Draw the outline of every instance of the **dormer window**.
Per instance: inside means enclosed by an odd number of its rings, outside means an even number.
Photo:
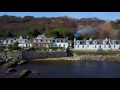
[[[56,40],[53,40],[53,44],[55,41]]]
[[[97,41],[95,39],[94,44],[97,44]]]
[[[59,42],[59,40],[56,41]]]
[[[8,43],[8,40],[6,40],[6,43]]]
[[[11,43],[13,43],[13,40],[11,40]]]
[[[116,40],[113,40],[113,44],[116,44]]]

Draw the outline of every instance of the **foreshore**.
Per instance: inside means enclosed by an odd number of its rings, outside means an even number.
[[[63,61],[111,61],[112,63],[112,61],[116,62],[120,62],[120,55],[119,54],[113,55],[79,55],[73,54],[75,55],[71,57],[67,57],[55,58],[51,58],[39,59],[35,59],[32,61],[45,61],[43,60],[47,61],[51,61],[55,60],[60,61],[58,60]]]

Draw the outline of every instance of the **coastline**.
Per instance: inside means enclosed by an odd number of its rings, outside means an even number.
[[[120,62],[120,55],[119,54],[113,55],[79,55],[73,54],[75,55],[71,57],[67,57],[53,58],[39,59],[34,59],[31,61],[105,61],[116,62]]]

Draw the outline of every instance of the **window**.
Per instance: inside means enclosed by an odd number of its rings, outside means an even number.
[[[96,44],[95,47],[96,49]]]
[[[97,44],[97,41],[95,39],[94,44]]]
[[[115,44],[114,47],[115,49]]]
[[[55,44],[55,47],[57,47],[57,44]]]
[[[59,40],[56,41],[59,42]]]
[[[8,40],[6,40],[6,43],[8,43]]]
[[[104,48],[106,48],[106,45],[104,45]]]
[[[53,44],[55,41],[56,40],[53,40]]]
[[[46,41],[47,43],[47,40]]]
[[[13,43],[13,40],[11,40],[11,43]]]
[[[65,43],[63,46],[65,47]]]
[[[116,41],[114,41],[114,44],[116,44]]]
[[[59,44],[59,47],[61,47],[61,44]]]
[[[84,45],[81,47],[84,48]]]
[[[79,44],[78,47],[79,49]]]

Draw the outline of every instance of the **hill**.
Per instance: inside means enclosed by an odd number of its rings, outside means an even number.
[[[29,35],[31,38],[36,36],[36,35],[44,33],[46,35],[50,37],[54,36],[56,34],[61,37],[66,37],[64,36],[67,35],[71,39],[75,38],[74,37],[74,33],[78,30],[80,30],[84,28],[89,27],[95,28],[95,30],[99,32],[98,36],[94,38],[103,38],[107,37],[110,38],[114,38],[114,37],[116,33],[116,28],[114,26],[116,25],[115,22],[106,22],[105,20],[101,20],[97,18],[84,18],[78,19],[65,16],[61,17],[57,17],[45,18],[47,17],[36,18],[32,16],[19,17],[13,16],[3,15],[5,16],[0,16],[0,37],[10,37],[14,36],[18,37],[18,36],[22,35],[24,36]],[[65,30],[66,32],[64,32]],[[62,34],[61,33],[62,31]]]

